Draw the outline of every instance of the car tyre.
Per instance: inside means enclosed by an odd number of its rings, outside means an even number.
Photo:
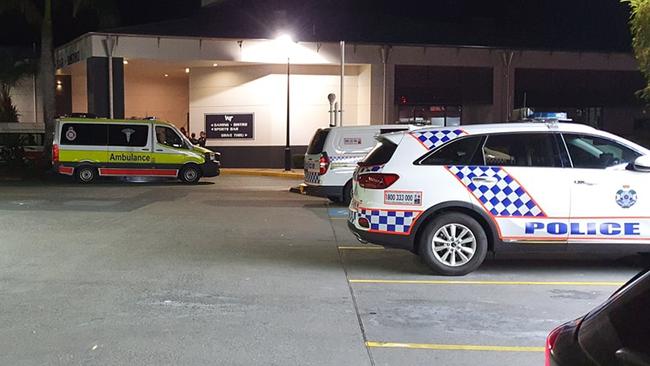
[[[187,184],[197,184],[201,178],[201,174],[200,170],[197,166],[193,165],[186,165],[180,170],[179,175],[179,179],[183,182]]]
[[[88,184],[94,182],[98,174],[96,168],[89,166],[81,166],[74,169],[75,178],[79,183]]]
[[[349,206],[352,196],[352,181],[348,181],[344,187],[343,189],[343,193],[341,203],[346,206]]]
[[[420,238],[418,249],[419,254],[423,260],[435,273],[450,276],[460,276],[465,275],[477,269],[485,259],[488,247],[487,237],[485,231],[479,223],[470,216],[460,213],[446,213],[435,218],[429,222]]]

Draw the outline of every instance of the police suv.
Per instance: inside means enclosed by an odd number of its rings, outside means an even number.
[[[620,137],[583,125],[546,121],[429,128],[380,136],[377,144],[355,171],[348,226],[360,241],[409,250],[419,254],[432,270],[442,275],[463,275],[473,271],[482,263],[488,251],[500,251],[524,247],[567,249],[615,248],[619,250],[650,251],[650,183],[650,151]]]
[[[381,134],[414,129],[414,125],[372,125],[368,126],[356,126],[334,127],[317,130],[312,139],[304,158],[304,179],[303,190],[309,195],[324,197],[336,202],[343,202],[346,206],[350,202],[352,186],[352,177],[358,162],[362,160],[372,149],[376,143],[375,138]]]

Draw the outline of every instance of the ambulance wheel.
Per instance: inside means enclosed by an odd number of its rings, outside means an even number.
[[[97,175],[97,171],[94,167],[86,166],[80,166],[82,167],[77,167],[74,171],[75,177],[78,182],[86,184],[91,183],[96,179]]]
[[[179,179],[183,182],[187,184],[197,184],[201,176],[200,170],[197,166],[193,165],[185,165],[179,173]]]
[[[479,223],[469,216],[461,213],[447,213],[433,219],[426,227],[420,238],[418,250],[423,261],[436,273],[449,276],[460,276],[465,275],[477,269],[485,259],[488,247],[487,237],[485,232]]]

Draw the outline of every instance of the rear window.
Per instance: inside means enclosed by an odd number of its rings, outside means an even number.
[[[397,145],[390,141],[382,138],[379,142],[370,152],[363,161],[359,163],[359,165],[366,166],[377,165],[381,165],[386,163],[390,160],[394,153],[397,147]]]
[[[66,145],[106,146],[108,139],[108,124],[74,123],[64,123],[61,129],[60,144]]]
[[[423,165],[484,165],[482,154],[480,152],[480,146],[482,145],[483,137],[481,136],[470,136],[472,137],[461,138],[446,145],[434,152],[420,162]]]
[[[331,129],[318,129],[314,135],[308,147],[307,154],[318,154],[322,153],[327,137]]]
[[[43,133],[2,133],[0,136],[0,146],[43,146]]]
[[[645,359],[650,358],[650,305],[650,276],[647,272],[629,283],[617,292],[603,305],[586,316],[579,329],[579,342],[591,357],[602,365],[618,364],[615,355],[620,348],[625,348]]]

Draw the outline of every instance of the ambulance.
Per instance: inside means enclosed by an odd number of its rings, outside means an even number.
[[[413,251],[436,273],[444,275],[464,275],[478,268],[488,252],[525,249],[584,250],[610,249],[639,252],[650,251],[650,150],[617,136],[585,125],[544,121],[427,128],[381,136],[377,145],[359,165],[354,176],[348,226],[360,241]]]
[[[81,183],[90,183],[100,176],[142,176],[176,178],[185,183],[192,184],[197,183],[201,177],[214,177],[220,174],[220,154],[194,145],[185,137],[172,124],[155,120],[127,120],[84,118],[63,118],[56,121],[55,133],[52,153],[54,169],[61,174],[73,176]]]

